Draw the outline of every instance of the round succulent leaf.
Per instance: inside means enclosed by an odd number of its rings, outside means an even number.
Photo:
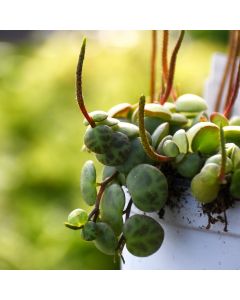
[[[169,121],[171,118],[171,114],[170,110],[165,107],[164,108],[161,104],[153,103],[147,103],[144,108],[145,115],[151,117],[156,117],[161,119],[165,121]]]
[[[168,109],[170,112],[175,113],[176,111],[176,107],[174,103],[172,102],[167,101],[167,103],[166,101],[163,105],[163,107]]]
[[[231,155],[231,159],[233,167],[233,170],[240,169],[240,148],[236,146],[235,146],[232,151]]]
[[[86,211],[82,209],[79,208],[74,210],[69,214],[68,219],[68,223],[71,225],[79,227],[83,225],[87,222],[88,218],[88,215]]]
[[[175,157],[180,153],[179,149],[176,143],[171,140],[168,140],[163,143],[163,152],[166,156],[174,158]]]
[[[152,145],[154,148],[158,148],[157,147],[162,139],[169,134],[169,124],[170,123],[166,122],[164,123],[163,123],[157,127],[154,131],[152,135]]]
[[[96,154],[96,159],[97,157],[98,161],[105,165],[110,166],[116,166],[122,164],[126,159],[131,149],[131,146],[129,138],[124,134],[119,132],[113,132],[111,140],[109,145],[104,154]]]
[[[118,119],[110,117],[107,118],[99,123],[97,124],[105,125],[113,128],[115,126],[120,122]]]
[[[216,125],[210,122],[201,122],[196,124],[187,131],[187,135],[189,142],[190,147],[193,152],[198,152],[198,151],[204,154],[212,154],[218,150],[220,141],[219,138],[219,127]]]
[[[240,126],[240,116],[235,116],[231,117],[231,119],[229,121],[229,125],[236,126]]]
[[[82,238],[87,241],[92,241],[96,239],[98,231],[96,223],[91,221],[88,221],[84,226],[81,233]]]
[[[155,117],[151,117],[145,116],[144,119],[144,124],[146,131],[147,131],[151,134],[153,134],[153,133],[158,126],[165,122],[165,121],[159,118]]]
[[[227,118],[222,114],[218,112],[213,112],[210,117],[210,121],[220,127],[220,126],[225,127],[223,126],[228,126],[229,124],[229,122]]]
[[[204,111],[208,109],[207,103],[204,99],[196,95],[192,94],[185,94],[179,97],[178,98],[175,103],[176,107],[176,111],[183,112],[190,112],[192,113]]]
[[[226,143],[235,143],[239,148],[240,146],[240,126],[227,126],[223,127],[223,128],[225,140]]]
[[[182,114],[178,113],[172,113],[171,118],[172,119],[168,122],[171,124],[176,125],[186,125],[188,122],[188,120],[186,116]]]
[[[191,184],[191,188],[193,196],[200,202],[204,204],[209,203],[213,201],[217,198],[218,193],[220,189],[220,185],[217,177],[215,177],[215,179],[211,176],[210,175],[211,180],[209,180],[209,176],[206,172],[202,171],[193,178]]]
[[[96,181],[96,170],[93,161],[89,160],[84,163],[81,173],[80,184],[81,193],[84,201],[90,206],[94,205],[96,201],[97,194]]]
[[[239,169],[235,171],[232,176],[231,180],[230,191],[231,195],[235,198],[240,199],[240,169]]]
[[[104,125],[100,125],[93,128],[92,127],[88,127],[85,134],[84,138],[84,142],[87,148],[96,153],[102,154],[103,153],[107,151],[105,150],[109,147],[113,132],[111,128],[108,126]]]
[[[105,189],[105,190],[102,198],[100,207],[101,215],[101,220],[106,223],[109,224],[114,231],[117,236],[122,232],[123,221],[122,216],[123,211],[125,204],[125,195],[120,185],[114,183],[110,185]]]
[[[123,232],[124,236],[126,240],[126,246],[129,252],[134,255],[140,257],[144,257],[149,256],[156,252],[161,246],[164,238],[164,231],[161,225],[154,220],[150,217],[143,215],[134,215],[128,219],[124,225]]]
[[[175,142],[179,149],[180,153],[184,153],[184,154],[188,152],[189,146],[187,135],[184,129],[179,129],[181,130],[176,131],[174,135],[173,136],[172,141]]]
[[[168,184],[166,179],[164,175],[160,170],[153,166],[146,164],[140,164],[132,169],[129,173],[126,180],[127,187],[131,195],[133,202],[137,208],[145,212],[149,212],[156,211],[160,210],[165,204],[167,199],[168,193]]]
[[[131,149],[125,161],[121,164],[117,166],[116,167],[117,170],[122,173],[127,175],[134,167],[138,165],[143,163],[147,163],[151,161],[151,160],[147,155],[142,145],[141,140],[140,138],[136,138],[131,141]]]
[[[128,103],[121,103],[114,106],[108,111],[108,115],[111,117],[118,118],[127,118],[130,111],[131,111],[132,107],[132,105]]]
[[[172,140],[172,136],[170,135],[168,135],[164,137],[160,142],[156,150],[156,152],[162,155],[164,155],[163,146],[165,142],[169,140],[170,141]]]
[[[184,155],[183,159],[177,164],[177,170],[180,175],[187,178],[191,178],[195,176],[200,170],[202,166],[202,160],[198,153],[189,153],[185,155]]]
[[[220,165],[219,165],[215,163],[209,163],[205,165],[204,165],[201,171],[202,174],[203,172],[205,177],[210,183],[214,183],[218,179],[220,172]]]
[[[108,113],[104,111],[98,110],[96,111],[90,112],[89,115],[93,120],[95,122],[100,122],[104,120],[108,117]],[[86,118],[84,118],[83,123],[83,124],[87,126],[88,124],[89,126],[89,123]]]
[[[210,157],[206,160],[205,165],[209,164],[210,163],[214,163],[219,165],[220,166],[221,166],[222,160],[222,156],[221,154],[218,154],[214,155]],[[233,167],[231,159],[228,156],[226,159],[225,167],[225,171],[226,173],[230,173],[231,172]]]
[[[110,166],[104,166],[102,173],[102,180],[104,180],[109,177],[113,176],[117,171],[116,167]]]
[[[97,249],[104,253],[105,254],[110,255],[114,255],[117,245],[117,239],[111,227],[107,224],[103,222],[98,222],[97,224],[96,222],[97,228],[97,235],[96,239],[93,242]]]
[[[237,147],[234,143],[225,143],[226,155],[229,157],[231,157],[232,153],[234,148]]]
[[[120,122],[115,126],[114,126],[113,130],[120,132],[126,135],[131,139],[132,139],[139,136],[139,130],[138,126],[135,125],[130,123],[124,122]]]

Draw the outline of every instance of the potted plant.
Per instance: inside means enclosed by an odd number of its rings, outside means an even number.
[[[93,161],[89,160],[84,164],[81,174],[81,192],[83,200],[94,209],[89,214],[80,207],[71,212],[65,225],[74,230],[80,230],[82,238],[87,241],[92,241],[98,249],[108,255],[122,258],[124,268],[149,269],[240,268],[240,257],[237,252],[240,245],[240,223],[238,201],[240,197],[240,117],[230,118],[239,88],[239,65],[237,58],[240,43],[239,32],[235,31],[230,53],[231,58],[230,69],[229,92],[223,113],[215,112],[207,115],[207,102],[199,96],[191,94],[178,95],[174,86],[174,74],[177,57],[185,32],[181,31],[168,65],[168,31],[163,32],[162,63],[162,84],[160,93],[156,96],[155,81],[156,47],[157,31],[152,31],[152,55],[150,89],[150,97],[146,101],[145,96],[141,96],[137,104],[121,103],[107,111],[98,110],[88,113],[84,101],[82,91],[82,70],[85,52],[86,40],[83,41],[76,73],[76,91],[79,107],[85,118],[83,122],[86,127],[84,138],[84,150],[92,153],[103,166],[102,182],[96,183],[96,171]],[[226,79],[219,88],[223,89]]]

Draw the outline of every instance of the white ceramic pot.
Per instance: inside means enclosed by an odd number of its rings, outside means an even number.
[[[202,214],[201,208],[188,190],[182,194],[181,200],[179,201],[180,207],[172,209],[166,207],[164,218],[161,220],[157,214],[148,214],[163,226],[165,233],[165,237],[161,248],[154,254],[145,258],[136,257],[130,254],[125,247],[123,253],[125,264],[122,264],[122,270],[139,269],[145,270],[150,269],[182,269],[240,269],[240,203],[238,203],[232,208],[228,209],[227,214],[229,224],[228,227],[228,232],[223,232],[224,224],[219,222],[213,224],[209,230],[205,229],[208,222],[207,216]],[[134,207],[132,213],[142,213]]]

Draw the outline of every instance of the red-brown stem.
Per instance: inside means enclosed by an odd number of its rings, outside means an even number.
[[[160,93],[160,98],[158,99],[161,99],[161,94],[163,94],[162,91],[164,91],[164,83],[165,85],[167,84],[168,76],[168,47],[169,35],[169,31],[167,30],[163,30],[163,39],[162,56],[162,76],[164,80],[163,80]],[[177,94],[173,86],[171,93],[174,100],[176,100],[177,96]]]
[[[233,51],[231,63],[230,77],[229,81],[228,90],[225,103],[224,110],[228,107],[232,93],[234,82],[234,78],[236,74],[237,62],[237,60],[239,52],[239,32],[237,31],[233,32],[235,33],[233,39],[234,39],[233,44]]]
[[[96,222],[98,217],[99,213],[100,202],[105,189],[108,184],[109,183],[115,178],[118,173],[117,170],[112,176],[108,177],[102,182],[100,184],[100,188],[98,192],[96,201],[94,209],[93,209],[89,215],[88,219],[89,219],[90,221],[93,216],[93,221]]]
[[[149,100],[152,102],[154,102],[155,95],[155,91],[156,73],[156,63],[157,45],[157,32],[156,30],[152,30],[152,45],[151,62],[150,79],[150,95],[151,99]]]
[[[232,31],[230,32],[229,43],[228,56],[224,71],[221,82],[218,92],[217,97],[215,103],[215,109],[214,107],[215,112],[219,112],[221,104],[224,88],[225,88],[228,76],[230,69],[232,59],[233,49],[233,44],[234,38],[233,40],[234,32]]]
[[[168,56],[167,58],[168,50],[168,45],[169,35],[169,31],[167,30],[163,30],[163,40],[162,57],[162,71],[163,77],[165,82],[167,82],[168,74]]]
[[[224,111],[224,116],[228,118],[229,118],[230,115],[235,102],[237,98],[240,85],[240,63],[239,61],[238,66],[237,74],[236,78],[232,92],[230,99],[226,108]]]
[[[141,141],[143,147],[146,154],[152,159],[156,161],[163,162],[168,162],[172,160],[172,158],[162,155],[161,155],[154,151],[153,147],[149,144],[149,141],[145,130],[144,117],[145,97],[146,96],[141,96],[139,102],[138,118],[139,124],[139,134]]]
[[[184,35],[185,31],[183,30],[182,30],[179,37],[175,47],[172,54],[170,62],[169,72],[168,77],[167,86],[164,94],[160,101],[161,104],[164,104],[167,100],[171,92],[173,84],[175,68],[177,57],[178,52],[180,48]]]
[[[91,127],[95,127],[96,125],[92,118],[91,117],[88,113],[85,106],[82,91],[82,75],[83,63],[85,54],[86,42],[86,38],[84,38],[82,44],[78,62],[77,66],[76,75],[76,98],[80,109],[82,113],[89,123]]]

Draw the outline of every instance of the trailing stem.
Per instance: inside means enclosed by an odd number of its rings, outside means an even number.
[[[145,96],[141,96],[139,102],[138,118],[139,124],[139,133],[141,140],[141,142],[146,153],[150,158],[156,161],[165,162],[172,160],[169,157],[161,155],[154,151],[154,150],[149,143],[148,138],[146,134],[144,122],[144,114],[145,100]]]
[[[239,35],[240,31],[234,31],[233,36],[233,42],[232,49],[233,47],[231,61],[230,73],[230,77],[229,81],[227,94],[225,104],[224,110],[226,109],[229,104],[231,100],[231,97],[234,84],[234,78],[236,75],[237,65],[237,61],[239,53],[240,47],[240,37]]]
[[[126,242],[125,238],[123,234],[120,235],[122,236],[120,236],[116,250],[120,256],[123,262],[124,264],[125,262],[123,255],[122,257],[122,252]],[[130,199],[126,208],[123,212],[124,215],[125,213],[125,223],[129,217],[131,212],[131,208],[133,203],[132,199]]]
[[[168,45],[169,35],[169,31],[167,30],[163,30],[163,40],[162,57],[162,72],[165,83],[167,82],[168,74],[168,56],[167,58],[168,50]]]
[[[167,83],[165,92],[160,100],[160,103],[163,104],[166,102],[171,92],[173,84],[174,78],[175,67],[177,58],[177,55],[181,45],[185,32],[186,31],[182,30],[179,37],[174,49],[171,57],[169,70]]]
[[[231,31],[229,39],[229,45],[227,61],[225,67],[221,82],[218,92],[217,97],[215,103],[215,109],[214,107],[215,112],[218,112],[220,109],[222,99],[224,90],[226,85],[227,79],[229,75],[230,68],[231,68],[233,52],[234,38],[234,31]]]
[[[150,79],[150,97],[151,97],[150,101],[153,102],[154,102],[155,98],[155,92],[156,74],[156,63],[157,45],[157,32],[156,30],[152,30],[152,45],[151,62]]]
[[[229,118],[230,115],[233,107],[237,98],[240,85],[240,61],[238,64],[237,74],[234,85],[232,90],[232,94],[231,95],[227,106],[224,111],[224,116],[228,118]]]
[[[78,62],[77,66],[76,75],[76,98],[80,109],[82,113],[89,123],[92,128],[96,126],[96,124],[88,113],[85,106],[82,91],[82,75],[83,63],[85,54],[86,42],[86,38],[84,38],[82,44]]]
[[[227,156],[226,153],[225,144],[224,131],[223,133],[222,123],[220,126],[220,139],[221,155],[221,166],[219,175],[219,179],[221,183],[225,183],[225,172]]]
[[[93,209],[89,215],[88,220],[91,220],[93,217],[93,221],[96,222],[99,215],[99,210],[101,199],[105,189],[108,184],[109,183],[117,176],[118,172],[116,171],[112,176],[108,177],[102,182],[99,184],[100,186],[99,192],[98,192],[96,201],[94,209]]]
[[[161,98],[164,93],[165,85],[167,84],[168,76],[168,47],[169,35],[169,31],[167,30],[163,30],[163,38],[162,55],[162,81],[161,90],[159,95],[160,95],[159,99],[161,99]],[[172,95],[174,100],[176,100],[177,96],[176,92],[173,87],[172,90]]]

